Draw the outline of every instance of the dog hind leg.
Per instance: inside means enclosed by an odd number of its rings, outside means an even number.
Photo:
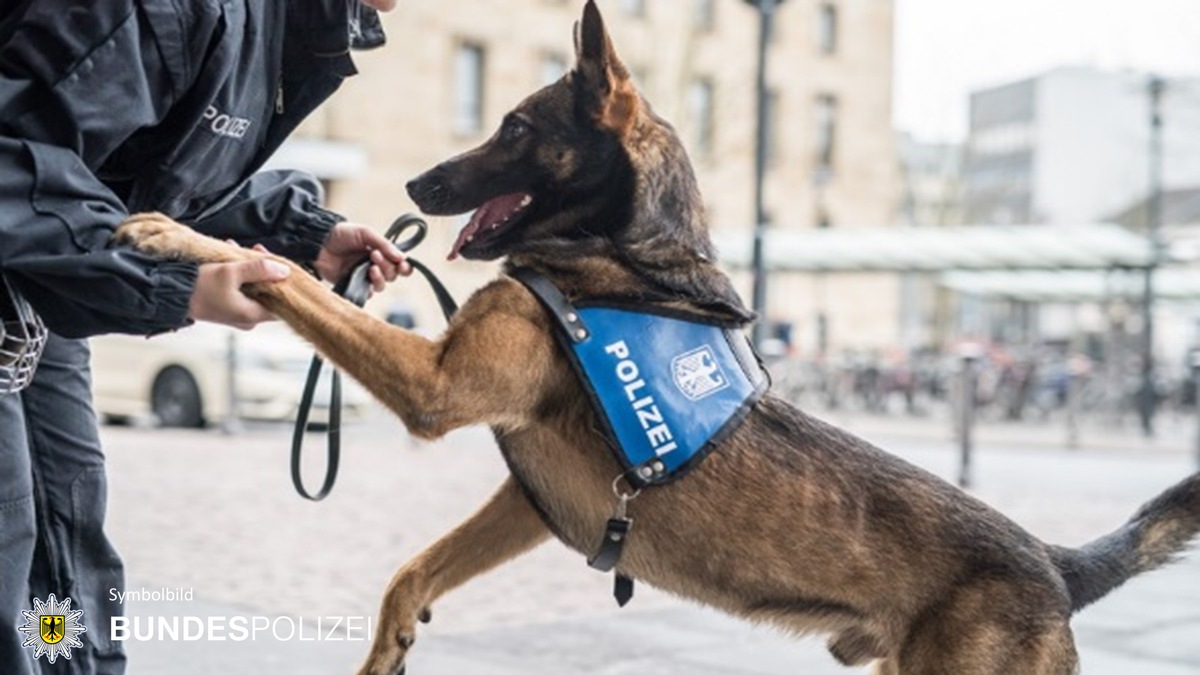
[[[405,657],[415,638],[415,625],[418,620],[427,620],[430,605],[439,597],[470,579],[530,550],[547,539],[550,533],[511,475],[480,510],[403,566],[393,577],[383,600],[378,627],[369,656],[358,675],[396,675],[402,671]]]
[[[943,627],[938,646],[932,649],[906,653],[895,663],[894,670],[876,671],[890,675],[1033,675],[1077,675],[1079,665],[1071,631],[1065,620],[1061,625],[1046,627],[1039,630],[1024,628],[1020,630],[1005,631],[993,625],[981,630],[977,627],[959,627],[957,635],[947,635],[948,628]]]
[[[846,666],[857,666],[864,665],[887,654],[882,642],[873,634],[861,628],[849,628],[838,633],[831,638],[828,643],[828,648],[832,655],[842,664]]]
[[[1063,592],[1029,577],[1019,579],[980,581],[959,589],[942,605],[930,609],[913,628],[896,658],[895,675],[1073,675],[1078,672],[1078,659],[1069,622],[1069,600]]]

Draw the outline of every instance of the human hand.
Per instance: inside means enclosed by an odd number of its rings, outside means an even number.
[[[209,263],[200,265],[193,293],[189,305],[189,318],[198,321],[208,321],[247,330],[260,323],[274,318],[267,310],[241,292],[241,285],[251,283],[277,281],[287,278],[291,269],[282,263],[265,258],[226,263]]]
[[[381,234],[372,228],[361,224],[342,222],[334,226],[325,244],[314,261],[313,266],[323,280],[335,283],[341,280],[368,254],[372,264],[369,271],[369,281],[376,292],[382,291],[386,283],[395,280],[398,275],[410,275],[412,270],[403,253]]]

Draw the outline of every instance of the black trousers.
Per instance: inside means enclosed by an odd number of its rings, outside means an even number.
[[[91,396],[90,353],[86,340],[68,340],[51,334],[31,387],[19,393],[0,398],[0,673],[14,675],[122,675],[126,663],[121,644],[110,640],[111,617],[121,613],[121,605],[109,600],[110,589],[123,590],[123,565],[103,531],[106,506],[105,468]],[[85,647],[72,649],[69,661],[59,657],[52,666],[44,656],[35,661],[33,649],[21,647],[27,635],[16,628],[27,623],[20,611],[33,609],[34,596],[44,601],[51,592],[60,600],[71,598],[71,610],[83,609],[80,623],[88,629],[79,636]]]

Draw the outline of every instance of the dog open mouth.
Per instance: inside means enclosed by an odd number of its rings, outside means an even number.
[[[456,259],[464,248],[476,242],[485,242],[497,236],[516,220],[532,203],[532,196],[527,193],[520,192],[502,195],[485,202],[474,211],[469,221],[459,234],[448,257],[448,261]]]

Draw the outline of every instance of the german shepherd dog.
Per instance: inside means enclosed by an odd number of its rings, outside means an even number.
[[[1200,473],[1151,500],[1121,529],[1077,550],[1043,543],[1004,516],[945,482],[767,394],[740,427],[694,470],[668,485],[646,489],[628,508],[636,523],[617,568],[620,573],[749,620],[770,623],[794,633],[826,633],[833,656],[847,666],[877,661],[877,673],[892,675],[1069,675],[1079,667],[1069,617],[1137,574],[1159,567],[1183,550],[1200,530]],[[476,292],[435,342],[379,321],[340,299],[298,269],[283,282],[256,284],[245,289],[389,406],[416,436],[433,439],[464,425],[489,424],[512,474],[473,516],[400,568],[386,592],[376,635],[362,675],[400,674],[418,623],[442,594],[554,536],[582,554],[594,554],[615,504],[612,485],[622,471],[600,433],[587,396],[555,338],[551,316],[525,286],[505,274]],[[575,32],[577,61],[572,72],[519,103],[485,144],[431,169],[407,185],[415,202],[428,214],[474,213],[454,244],[451,255],[533,268],[552,280],[568,299],[614,298],[701,313],[745,325],[753,319],[716,263],[694,175],[674,130],[652,112],[615,53],[596,6],[589,0]],[[130,217],[116,239],[161,256],[203,262],[239,260],[267,255],[202,237],[156,213]]]

